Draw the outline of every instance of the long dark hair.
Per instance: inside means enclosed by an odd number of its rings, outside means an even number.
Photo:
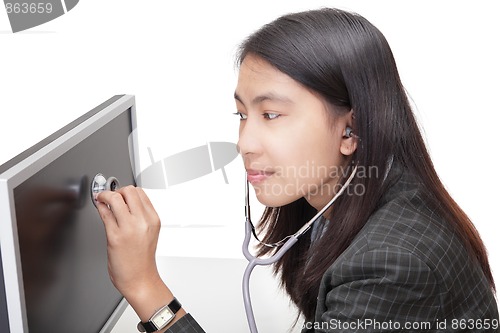
[[[390,160],[408,170],[419,178],[425,191],[430,194],[430,202],[452,226],[461,238],[469,254],[478,260],[493,289],[494,283],[484,246],[477,231],[469,219],[445,189],[436,172],[420,132],[398,73],[396,64],[389,45],[380,31],[364,18],[356,14],[334,9],[320,9],[282,16],[254,33],[241,45],[238,61],[240,65],[247,55],[258,56],[306,87],[318,93],[332,106],[333,117],[354,110],[353,129],[360,139],[357,149],[352,158],[354,163],[366,169],[374,168],[384,174]],[[313,243],[308,236],[302,237],[274,267],[284,287],[307,320],[313,320],[320,282],[325,271],[349,245],[374,211],[388,184],[379,173],[379,177],[355,177],[351,186],[362,186],[365,195],[344,195],[339,198],[329,218],[333,226],[326,228],[322,237]],[[266,208],[258,228],[265,231],[264,242],[273,243],[298,230],[316,211],[303,198],[285,206],[277,208]],[[259,248],[259,255],[271,253],[273,249],[263,246]],[[345,182],[346,175],[339,182]]]

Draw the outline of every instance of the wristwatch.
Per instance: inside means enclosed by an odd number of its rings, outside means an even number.
[[[150,319],[146,322],[138,322],[137,329],[141,332],[146,332],[148,333],[155,332],[162,329],[170,322],[174,319],[175,315],[182,306],[178,300],[175,297],[169,304],[164,306],[155,312]]]

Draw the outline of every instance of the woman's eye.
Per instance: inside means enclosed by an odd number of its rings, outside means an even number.
[[[274,113],[264,113],[263,115],[265,119],[272,120],[277,118],[281,115],[280,114]]]
[[[236,112],[232,114],[236,115],[240,117],[240,120],[245,120],[247,119],[247,115],[243,113],[239,112]]]

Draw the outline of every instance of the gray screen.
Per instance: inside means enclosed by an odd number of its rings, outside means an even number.
[[[124,112],[14,189],[15,204],[28,325],[30,333],[44,332],[99,332],[122,298],[110,281],[107,268],[106,240],[104,227],[90,197],[90,182],[97,173],[118,178],[121,186],[135,184],[129,154],[128,137],[131,132],[131,110]]]

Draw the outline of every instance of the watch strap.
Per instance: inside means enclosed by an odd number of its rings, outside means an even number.
[[[162,328],[163,327],[156,327],[156,325],[151,321],[151,317],[150,320],[146,322],[139,322],[138,327],[139,331],[149,333],[154,332]],[[167,305],[174,316],[179,310],[182,306],[180,302],[175,298]],[[143,330],[140,329],[142,328]]]
[[[180,310],[182,306],[180,302],[174,297],[174,298],[168,305],[168,306],[174,315],[175,314]]]
[[[149,322],[142,322],[140,323],[142,326],[144,330],[140,332],[146,332],[150,333],[159,330],[151,321],[147,321]]]

